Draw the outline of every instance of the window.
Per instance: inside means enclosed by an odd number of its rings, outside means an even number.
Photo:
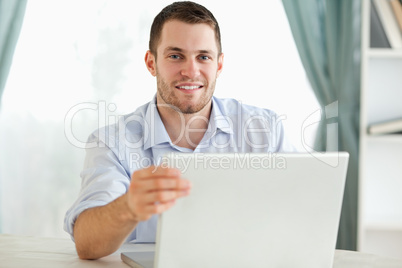
[[[65,119],[71,121],[71,132],[77,140],[85,142],[88,135],[98,127],[108,123],[117,115],[131,112],[151,99],[156,91],[156,81],[147,71],[143,59],[148,46],[149,31],[153,18],[169,1],[154,1],[150,2],[126,0],[113,1],[109,0],[71,1],[36,0],[28,3],[24,22],[1,105],[0,122],[0,186],[2,231],[8,233],[49,236],[68,236],[62,229],[64,214],[74,201],[78,193],[80,185],[80,174],[85,152],[69,143],[64,129]],[[302,149],[300,139],[301,128],[303,120],[320,108],[310,88],[299,58],[282,5],[280,1],[264,1],[230,2],[230,9],[227,2],[205,0],[200,2],[212,11],[220,23],[225,60],[223,72],[217,83],[215,95],[219,97],[231,97],[248,104],[271,109],[288,118],[283,121],[289,136],[296,146]],[[85,102],[95,109],[80,110],[72,115],[72,111]],[[311,144],[314,132],[313,128],[308,131]]]

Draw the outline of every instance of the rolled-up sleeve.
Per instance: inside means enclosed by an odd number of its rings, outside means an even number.
[[[96,148],[86,148],[86,155],[83,169],[80,175],[82,180],[81,190],[77,199],[70,209],[66,213],[64,221],[64,230],[70,234],[72,239],[74,240],[74,233],[73,235],[74,224],[79,215],[85,210],[94,207],[106,205],[120,196],[126,193],[130,182],[130,176],[127,170],[125,169],[114,151],[98,139],[97,135],[93,134],[88,138],[88,144],[94,140],[97,144]]]

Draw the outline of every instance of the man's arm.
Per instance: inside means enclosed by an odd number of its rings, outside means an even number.
[[[127,193],[121,196],[107,205],[99,207],[91,208],[81,213],[77,219],[74,226],[74,236],[77,252],[81,259],[96,259],[110,254],[117,250],[140,221],[148,220],[154,214],[158,214],[167,210],[174,205],[176,199],[188,195],[190,188],[190,183],[186,180],[180,178],[180,171],[176,169],[166,168],[151,166],[151,167],[134,172]]]

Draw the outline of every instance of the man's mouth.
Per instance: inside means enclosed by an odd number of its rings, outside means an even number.
[[[177,83],[175,87],[180,90],[183,91],[187,91],[187,92],[191,91],[195,91],[200,89],[204,87],[202,83],[188,82],[183,82],[181,83]]]
[[[193,90],[202,88],[204,86],[176,86],[176,88],[184,90]]]

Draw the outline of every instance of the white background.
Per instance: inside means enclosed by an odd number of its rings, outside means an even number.
[[[14,60],[0,107],[0,229],[3,233],[63,237],[68,236],[62,229],[64,215],[77,196],[80,185],[80,174],[85,151],[75,147],[65,138],[64,119],[74,106],[84,103],[98,105],[100,101],[110,108],[100,115],[98,110],[83,110],[71,117],[72,131],[76,139],[84,142],[89,134],[99,126],[112,122],[118,115],[131,112],[141,105],[151,100],[156,91],[156,80],[147,72],[143,58],[148,47],[149,31],[154,16],[171,1],[98,0],[72,1],[37,0],[28,2],[25,18]],[[236,98],[244,103],[270,109],[287,118],[284,122],[285,128],[291,140],[300,150],[304,150],[301,143],[302,124],[307,117],[320,109],[310,88],[298,55],[282,5],[279,0],[219,1],[198,1],[212,11],[220,24],[225,59],[223,72],[217,82],[215,96]],[[306,144],[312,144],[315,129],[314,125],[305,130],[307,137]]]

